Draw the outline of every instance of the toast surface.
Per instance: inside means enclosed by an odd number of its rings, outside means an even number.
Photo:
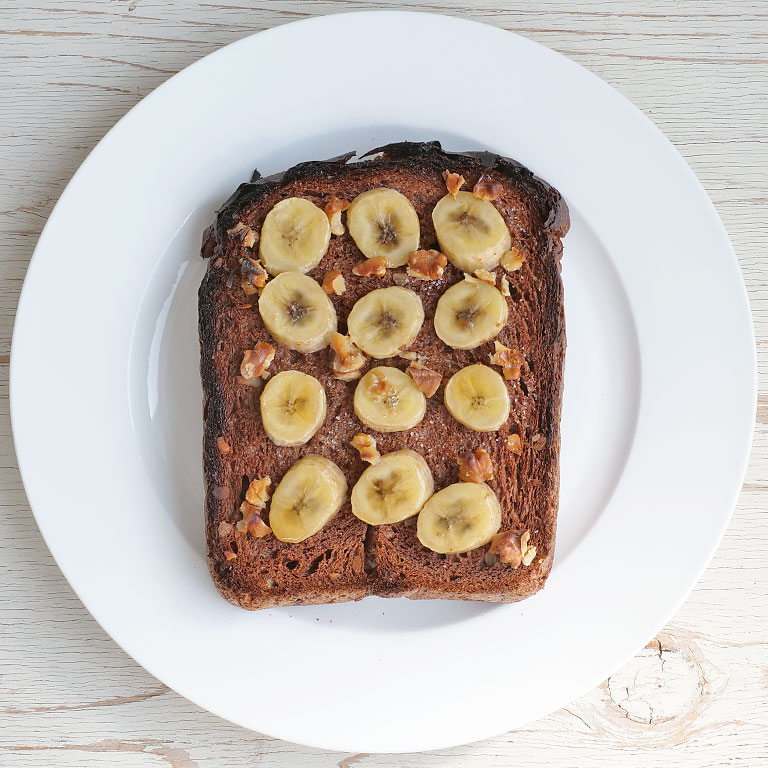
[[[199,292],[201,367],[204,392],[204,460],[208,562],[215,584],[227,600],[247,608],[355,600],[369,594],[514,602],[541,589],[551,568],[554,550],[559,478],[559,423],[565,343],[562,284],[560,277],[561,240],[569,226],[567,207],[558,192],[517,163],[488,153],[449,154],[434,143],[388,145],[380,156],[350,164],[348,156],[330,161],[303,163],[278,176],[241,185],[205,233],[202,255],[210,261]],[[328,349],[304,355],[274,342],[264,326],[253,299],[242,292],[239,275],[240,258],[251,253],[229,232],[241,222],[258,231],[268,211],[284,197],[303,197],[323,208],[333,195],[348,201],[366,190],[389,186],[409,198],[419,216],[422,248],[439,248],[430,215],[435,203],[446,194],[445,169],[464,175],[469,190],[483,173],[501,183],[502,193],[494,202],[510,230],[513,245],[527,255],[522,269],[510,275],[509,320],[495,340],[523,351],[526,361],[519,379],[507,382],[511,407],[509,420],[495,433],[476,433],[454,420],[442,401],[446,380],[461,367],[477,362],[488,363],[494,341],[466,351],[450,349],[436,336],[431,321],[439,297],[464,274],[449,263],[440,279],[432,281],[408,277],[405,286],[420,295],[427,320],[410,349],[444,378],[421,423],[407,432],[379,433],[361,426],[351,404],[356,383],[334,379]],[[332,459],[344,473],[350,490],[367,466],[349,442],[361,430],[374,436],[381,454],[409,447],[424,457],[432,472],[437,490],[457,481],[457,458],[461,452],[484,448],[492,458],[496,476],[489,482],[502,504],[502,530],[528,528],[538,555],[530,566],[513,569],[502,563],[486,564],[487,546],[461,555],[441,555],[423,547],[416,536],[416,517],[391,525],[369,526],[353,516],[348,497],[338,513],[319,532],[297,545],[238,533],[235,527],[248,480],[269,475],[274,485],[297,460],[310,452]],[[242,353],[260,341],[271,342],[277,351],[269,373],[295,369],[316,376],[326,391],[328,410],[323,426],[305,446],[278,447],[267,438],[261,424],[258,390],[237,382]],[[308,273],[320,283],[328,269],[340,269],[346,281],[346,292],[331,296],[343,334],[347,317],[355,302],[369,291],[403,282],[405,268],[391,269],[382,277],[353,275],[352,267],[365,259],[348,233],[332,240],[320,264]],[[379,364],[406,370],[409,359],[368,360],[363,372]],[[506,439],[513,432],[521,436],[522,454],[511,454]],[[222,436],[231,450],[223,455],[217,441]]]

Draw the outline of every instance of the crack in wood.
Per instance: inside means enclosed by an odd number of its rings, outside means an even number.
[[[0,710],[3,714],[10,715],[86,710],[101,707],[111,707],[140,702],[161,696],[169,692],[167,686],[162,686],[152,691],[131,696],[121,696],[73,705],[52,705],[27,708],[5,707]]]

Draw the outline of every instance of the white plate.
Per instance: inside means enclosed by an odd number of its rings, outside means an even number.
[[[105,630],[154,675],[199,705],[246,727],[308,745],[352,751],[405,751],[444,747],[493,735],[551,712],[601,681],[641,647],[669,619],[699,577],[726,527],[745,470],[755,407],[754,341],[744,287],[730,243],[704,191],[678,153],[644,116],[597,77],[544,47],[495,28],[435,15],[388,12],[337,15],[286,25],[240,41],[200,61],[162,85],[116,125],[84,162],[52,213],[27,274],[14,333],[11,379],[14,434],[25,487],[43,536],[68,580]],[[219,205],[255,165],[264,173],[392,140],[437,138],[452,150],[487,148],[517,158],[563,191],[574,221],[565,243],[564,272],[568,334],[558,549],[552,576],[543,592],[516,606],[368,599],[360,603],[247,613],[220,599],[209,578],[204,555],[196,291],[204,266],[198,255],[201,233]],[[371,49],[374,40],[398,41],[388,54]],[[461,53],[461,67],[450,65],[451,51]]]

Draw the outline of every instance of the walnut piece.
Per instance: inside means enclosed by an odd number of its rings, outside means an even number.
[[[511,565],[513,569],[517,569],[520,565],[529,566],[535,557],[536,553],[536,547],[529,545],[530,535],[529,529],[522,532],[511,530],[497,534],[492,538],[489,553],[497,556],[500,562]]]
[[[238,221],[232,228],[226,230],[226,233],[231,236],[239,234],[246,230],[248,228],[246,224],[242,221]]]
[[[257,507],[264,508],[270,497],[269,488],[271,484],[271,478],[267,475],[266,477],[253,480],[250,484],[246,492],[245,497],[246,502]]]
[[[477,199],[489,201],[497,199],[501,194],[503,190],[502,184],[486,174],[482,174],[473,188],[473,194]]]
[[[407,274],[403,272],[398,271],[393,273],[392,277],[395,284],[401,287],[406,286],[408,277]]]
[[[496,274],[488,270],[480,268],[474,271],[474,276],[478,279],[491,285],[495,287],[496,281]]]
[[[374,373],[373,376],[374,380],[369,389],[370,393],[374,395],[378,398],[383,399],[393,396],[396,392],[394,386],[385,378]]]
[[[508,279],[506,275],[502,275],[501,280],[501,287],[500,289],[503,296],[508,297],[511,295],[510,288],[510,284]]]
[[[460,174],[451,172],[446,169],[443,173],[443,177],[448,191],[455,200],[456,198],[457,194],[465,182],[465,178]]]
[[[409,256],[407,271],[408,276],[414,277],[423,280],[437,280],[443,275],[447,262],[447,257],[439,251],[431,249],[429,250],[420,250],[416,251]]]
[[[386,260],[382,257],[373,257],[355,265],[352,270],[355,275],[366,277],[371,276],[381,277],[386,274],[387,267]]]
[[[506,439],[507,447],[513,454],[518,455],[522,455],[522,442],[519,434],[510,434]]]
[[[233,560],[237,558],[237,554],[230,549],[226,549],[224,552],[224,556],[227,561],[229,561]]]
[[[365,364],[367,359],[363,352],[355,345],[349,337],[336,332],[331,338],[330,345],[333,352],[333,358],[331,366],[336,378],[347,381],[351,381],[360,377],[362,368]]]
[[[495,340],[495,352],[490,355],[490,361],[492,365],[502,366],[504,378],[508,380],[514,380],[519,378],[521,374],[521,368],[526,359],[518,349],[510,349],[499,342]]]
[[[493,479],[494,475],[493,463],[489,454],[483,448],[479,448],[472,452],[464,452],[460,454],[457,460],[459,470],[458,474],[459,480],[465,482],[482,483]]]
[[[381,455],[377,449],[376,440],[371,436],[364,433],[358,433],[351,439],[350,443],[359,453],[361,459],[373,465],[379,464],[381,460]]]
[[[414,361],[407,367],[406,371],[411,377],[419,390],[428,398],[432,397],[438,389],[442,379],[442,375],[438,372],[428,368],[418,361]]]
[[[241,284],[246,294],[252,295],[265,286],[268,279],[268,274],[259,260],[248,256],[242,258],[240,263],[241,267],[240,271],[243,279]]]
[[[330,295],[342,295],[346,289],[346,283],[341,271],[336,268],[325,273],[322,284],[322,287],[325,292]]]
[[[341,213],[351,206],[349,202],[342,200],[334,195],[329,202],[324,206],[324,211],[329,220],[330,228],[332,234],[338,236],[344,235],[345,230],[341,217]]]
[[[262,376],[269,367],[275,355],[275,348],[271,345],[263,341],[259,341],[252,350],[245,350],[240,368],[241,375],[244,379],[249,380]]]
[[[240,506],[239,510],[242,516],[241,520],[236,523],[236,530],[240,533],[245,534],[249,533],[257,538],[261,538],[271,533],[271,530],[261,517],[261,508],[245,501]]]
[[[220,455],[228,455],[232,451],[231,447],[227,441],[224,437],[221,436],[217,438],[217,445]]]
[[[501,266],[507,271],[511,273],[520,270],[525,260],[525,255],[515,247],[513,247],[503,255],[500,261]]]
[[[250,249],[256,244],[257,240],[257,235],[256,231],[249,227],[244,233],[242,238],[242,242],[243,246]]]

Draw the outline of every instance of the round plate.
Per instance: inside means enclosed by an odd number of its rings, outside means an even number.
[[[45,227],[27,274],[14,333],[11,378],[14,433],[23,481],[40,528],[63,573],[104,629],[149,671],[190,700],[242,726],[308,745],[350,751],[406,751],[445,747],[494,735],[551,712],[602,681],[654,635],[693,587],[721,538],[742,481],[755,411],[754,342],[744,285],[727,236],[703,189],[674,148],[645,117],[609,86],[572,62],[528,40],[488,26],[436,15],[372,12],[317,18],[273,29],[224,48],[170,79],[124,117],[97,146],[69,184]],[[488,149],[515,157],[562,191],[573,214],[563,264],[568,332],[558,547],[551,578],[542,593],[515,605],[370,599],[354,604],[244,612],[221,599],[209,579],[204,552],[196,293],[204,266],[198,255],[202,231],[224,199],[256,166],[264,173],[401,139],[440,140],[450,150]],[[397,40],[398,55],[370,56],[370,40]],[[448,70],[441,51],[462,50],[461,67]],[[339,56],[339,72],[320,65],[331,50]]]

